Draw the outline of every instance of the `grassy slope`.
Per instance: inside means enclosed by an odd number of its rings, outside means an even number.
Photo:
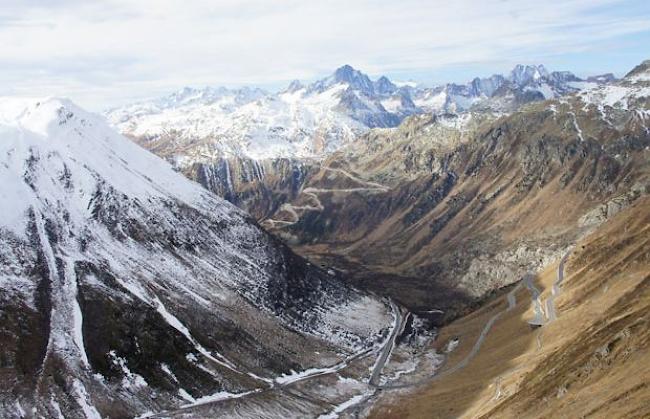
[[[466,368],[430,384],[407,392],[387,392],[370,416],[377,417],[443,418],[448,417],[648,417],[650,413],[650,350],[650,197],[637,202],[578,244],[567,263],[562,293],[556,301],[559,320],[535,331],[531,330],[525,321],[533,317],[529,295],[523,286],[516,294],[518,302],[516,309],[506,313],[497,321],[478,354]],[[445,365],[452,366],[469,351],[482,327],[491,316],[505,308],[505,295],[490,304],[442,329],[438,342],[441,347],[454,336],[460,336],[461,343]],[[547,268],[535,281],[544,289],[544,299],[548,296],[557,271],[557,264]]]

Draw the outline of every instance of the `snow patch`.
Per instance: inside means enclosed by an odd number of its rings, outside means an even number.
[[[251,394],[257,393],[261,391],[261,389],[256,389],[254,390],[248,391],[240,393],[232,393],[223,391],[210,395],[195,399],[193,403],[185,405],[180,408],[186,408],[198,406],[209,403],[226,400],[239,398],[244,397]]]
[[[321,415],[317,419],[334,419],[339,418],[340,414],[346,410],[362,402],[374,393],[370,391],[355,396],[336,406],[334,410],[327,414]]]
[[[182,388],[181,387],[178,391],[179,396],[185,400],[191,403],[196,403],[197,400],[193,397],[185,390]]]
[[[123,388],[136,388],[149,386],[143,377],[136,373],[134,373],[128,368],[126,360],[118,355],[114,350],[109,352],[109,355],[115,365],[119,366],[124,376],[122,380],[121,384]]]
[[[101,416],[95,407],[91,404],[89,396],[84,386],[80,380],[76,379],[73,382],[73,389],[76,394],[76,400],[80,407],[81,407],[86,419],[102,419]]]

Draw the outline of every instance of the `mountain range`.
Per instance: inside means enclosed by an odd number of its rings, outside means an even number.
[[[447,306],[446,290],[462,289],[476,299],[515,280],[533,266],[544,267],[595,222],[603,222],[600,204],[613,199],[611,212],[645,191],[649,183],[648,142],[648,73],[637,69],[621,80],[550,100],[532,103],[500,117],[475,111],[458,114],[425,114],[409,117],[398,128],[374,129],[332,155],[306,177],[297,196],[283,204],[262,223],[307,257],[345,269],[365,286],[393,296],[413,309]],[[438,290],[433,294],[427,285],[434,277]]]
[[[358,135],[372,128],[397,126],[406,116],[422,113],[460,112],[475,108],[501,113],[528,102],[554,98],[615,80],[611,74],[582,80],[569,72],[549,72],[542,66],[516,66],[508,76],[496,75],[486,78],[476,78],[464,85],[450,84],[429,88],[405,85],[399,87],[384,76],[374,81],[360,71],[346,64],[327,77],[306,85],[296,80],[279,93],[268,93],[256,88],[229,89],[208,87],[203,89],[185,88],[166,97],[109,110],[106,114],[111,123],[124,134],[134,138],[149,148],[166,149],[177,165],[187,165],[189,160],[193,162],[225,157],[240,157],[260,160],[272,158],[321,158],[348,143]]]

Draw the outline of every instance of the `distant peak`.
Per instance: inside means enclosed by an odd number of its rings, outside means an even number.
[[[337,69],[336,68],[336,72],[352,72],[356,71],[351,65],[347,64],[346,64],[344,65],[343,65]]]
[[[589,76],[586,80],[589,82],[602,83],[600,84],[606,83],[610,83],[616,81],[617,79],[614,74],[610,73],[600,74],[602,75]]]
[[[340,67],[335,71],[334,76],[337,81],[349,82],[352,81],[356,78],[364,74],[355,69],[351,66],[346,64]]]
[[[393,83],[385,76],[381,76],[375,83],[375,90],[380,94],[390,94],[397,90],[398,86]]]
[[[626,79],[637,79],[641,78],[645,80],[650,80],[650,60],[645,60],[635,67],[628,73],[623,77]]]
[[[304,85],[298,80],[293,80],[288,86],[285,90],[285,92],[291,93],[295,92],[304,88]]]
[[[517,64],[510,73],[510,81],[518,85],[523,85],[528,83],[533,82],[550,77],[551,74],[546,68],[543,64],[529,65]]]
[[[334,73],[327,78],[314,83],[313,87],[317,90],[321,90],[329,87],[335,84],[344,83],[349,85],[352,89],[359,90],[369,94],[374,93],[374,85],[367,75],[358,70],[354,69],[351,65],[346,64],[336,69]]]

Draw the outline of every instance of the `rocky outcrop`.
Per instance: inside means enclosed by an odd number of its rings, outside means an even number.
[[[475,298],[479,298],[496,289],[502,288],[515,282],[528,273],[537,273],[543,268],[562,257],[567,249],[554,243],[532,243],[513,244],[511,247],[496,254],[486,253],[472,259],[468,267],[460,277],[458,286],[468,294]]]
[[[220,158],[208,161],[191,163],[187,166],[176,168],[188,177],[196,181],[207,189],[245,210],[258,220],[264,219],[277,212],[283,204],[297,197],[305,181],[319,167],[316,161],[284,159],[260,160],[232,157],[234,158]]]
[[[629,192],[613,198],[589,211],[579,219],[579,225],[589,227],[597,226],[611,218],[621,211],[629,206],[639,198],[650,193],[650,183],[642,183],[640,182],[633,185]]]

